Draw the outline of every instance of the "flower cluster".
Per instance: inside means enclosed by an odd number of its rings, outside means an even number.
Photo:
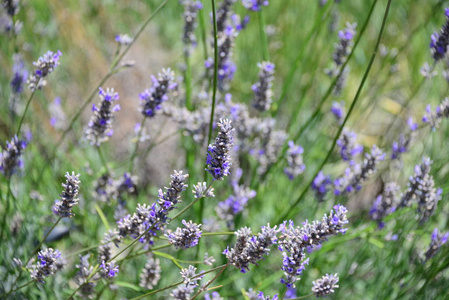
[[[27,144],[24,140],[19,140],[17,136],[14,137],[10,142],[6,142],[6,147],[0,154],[0,172],[4,174],[7,178],[8,177],[15,173],[16,170],[23,167],[23,162],[21,158],[22,153],[25,148]]]
[[[293,141],[289,141],[288,144],[289,148],[287,151],[287,159],[288,167],[284,168],[284,172],[291,181],[299,175],[303,173],[306,167],[304,163],[303,164],[303,159],[302,155],[304,151],[302,147],[300,146],[296,146]]]
[[[197,43],[194,30],[197,26],[197,14],[199,10],[203,8],[202,2],[195,0],[180,0],[181,5],[184,7],[183,17],[184,19],[184,30],[182,38],[184,45],[184,56],[190,56],[191,49],[196,46]]]
[[[33,269],[30,274],[32,279],[40,283],[45,283],[44,279],[50,276],[55,274],[60,268],[61,258],[61,253],[59,250],[55,250],[51,248],[46,248],[48,249],[43,250],[38,253],[38,258],[39,262],[33,265]]]
[[[399,207],[408,206],[411,200],[417,199],[418,205],[418,212],[422,222],[426,221],[435,211],[439,200],[441,199],[442,189],[436,189],[433,177],[430,173],[432,161],[427,157],[423,157],[421,165],[415,165],[414,173],[409,179],[407,191],[402,195]]]
[[[100,265],[100,271],[99,273],[102,278],[107,279],[115,277],[119,273],[119,269],[118,265],[116,265],[115,261],[108,262],[102,261],[102,262]]]
[[[431,38],[430,47],[433,58],[437,61],[445,57],[449,43],[449,8],[445,8],[445,15],[447,19],[440,32],[440,33],[436,32],[431,35]]]
[[[98,260],[101,264],[102,261],[109,261],[112,257],[112,244],[115,244],[118,248],[118,244],[121,240],[121,238],[118,231],[116,230],[109,230],[108,232],[104,234],[104,238],[101,242],[101,244],[98,248]]]
[[[56,53],[49,51],[42,56],[35,62],[32,63],[36,68],[34,74],[31,74],[27,82],[29,88],[33,91],[40,88],[45,85],[45,81],[43,79],[49,74],[53,72],[55,68],[59,65],[59,59],[62,54],[59,50]]]
[[[250,10],[255,11],[259,11],[261,10],[263,6],[267,6],[269,5],[269,1],[267,0],[242,0],[242,3],[244,7]]]
[[[223,251],[230,264],[241,270],[242,273],[249,271],[249,264],[257,265],[260,260],[270,253],[270,247],[277,243],[277,234],[279,231],[276,226],[272,227],[269,225],[261,227],[261,232],[256,235],[252,235],[251,229],[247,227],[242,228],[235,232],[237,238],[237,242],[233,248],[227,248]]]
[[[233,190],[233,194],[223,201],[219,202],[215,209],[216,212],[219,218],[226,221],[226,223],[229,229],[234,229],[233,221],[235,216],[244,210],[246,206],[248,201],[256,196],[256,192],[243,185],[239,185],[238,182],[242,173],[241,169],[237,169],[237,176],[232,180],[231,185]]]
[[[180,271],[182,277],[184,282],[178,287],[171,292],[170,296],[174,299],[179,300],[190,299],[190,296],[199,285],[197,281],[200,281],[204,275],[196,274],[197,268],[193,267],[194,266],[189,266],[189,267]]]
[[[159,259],[153,257],[149,257],[140,275],[140,286],[146,289],[151,289],[155,287],[158,283],[161,277],[161,270],[160,263]]]
[[[120,35],[116,35],[115,40],[120,46],[126,46],[131,44],[133,40],[133,38],[126,34],[118,34]]]
[[[205,294],[204,299],[205,300],[224,300],[224,298],[222,298],[218,292],[215,291],[210,294],[208,293]]]
[[[329,191],[329,187],[332,183],[331,177],[329,175],[325,175],[321,170],[314,179],[311,186],[314,191],[317,198],[319,202],[325,201],[324,200],[324,198],[328,191]]]
[[[442,234],[444,233],[439,233],[438,229],[436,228],[435,228],[431,236],[431,242],[428,249],[425,254],[425,261],[429,260],[431,258],[436,255],[436,254],[439,250],[443,244],[445,244],[448,240],[449,236],[449,232]]]
[[[279,299],[278,295],[274,295],[273,297],[268,296],[270,295],[265,295],[264,293],[260,291],[257,296],[257,299],[264,300],[277,300]]]
[[[340,125],[342,124],[345,117],[345,103],[344,101],[338,102],[334,101],[332,105],[331,110],[332,113],[335,117]]]
[[[351,24],[347,22],[345,30],[340,30],[338,36],[340,41],[334,45],[333,61],[334,63],[332,67],[325,70],[328,76],[332,77],[336,77],[340,71],[339,69],[344,63],[346,59],[350,52],[351,48],[353,44],[353,39],[356,33],[355,29],[357,25],[356,23]],[[343,71],[334,89],[334,93],[339,96],[344,85],[349,71],[349,67],[346,67]]]
[[[19,12],[19,1],[17,0],[4,0],[2,4],[3,7],[9,16],[11,16],[11,17],[15,15]]]
[[[174,245],[176,249],[185,249],[193,247],[197,245],[202,234],[201,228],[201,224],[197,225],[191,221],[187,222],[183,219],[182,224],[184,225],[184,229],[179,227],[173,232],[168,232],[166,235],[170,244]]]
[[[193,185],[194,190],[192,190],[193,194],[194,194],[194,198],[199,199],[197,198],[210,197],[215,197],[214,192],[214,188],[210,187],[208,188],[206,182],[198,182],[197,185]]]
[[[335,192],[334,190],[335,195],[344,195],[361,189],[362,183],[366,181],[372,174],[376,172],[377,166],[385,157],[385,153],[375,145],[372,148],[371,153],[366,153],[362,165],[356,164],[352,165],[351,168],[347,168],[343,176],[338,178],[334,181]]]
[[[127,172],[119,178],[115,179],[108,173],[103,174],[102,176],[97,179],[94,189],[92,193],[95,199],[104,202],[109,202],[112,200],[121,200],[124,194],[129,194],[133,195],[136,194],[137,184],[138,180],[137,176],[134,176]]]
[[[144,116],[151,118],[156,115],[157,111],[161,109],[161,105],[164,101],[168,100],[168,93],[173,90],[177,87],[177,83],[175,82],[174,73],[170,68],[166,69],[162,69],[162,73],[158,73],[157,77],[151,75],[152,82],[152,86],[139,95],[141,102],[141,111]]]
[[[72,211],[73,206],[77,205],[79,199],[77,198],[79,191],[79,186],[80,182],[78,173],[76,176],[74,171],[71,175],[68,171],[65,176],[66,178],[66,182],[62,184],[64,189],[60,195],[61,199],[56,201],[53,207],[53,212],[57,215],[61,217],[67,217],[71,218],[75,215]]]
[[[12,68],[13,76],[10,83],[12,90],[13,94],[20,94],[23,90],[23,86],[26,81],[28,74],[21,56],[18,54],[14,54],[13,59],[14,63]]]
[[[438,128],[442,118],[444,117],[447,118],[449,117],[449,98],[448,98],[443,99],[443,100],[439,106],[437,106],[435,112],[431,112],[431,106],[427,105],[425,114],[424,115],[422,119],[424,123],[426,123],[430,125],[432,129]]]
[[[324,215],[321,221],[314,221],[310,224],[307,220],[301,227],[294,227],[293,221],[285,222],[281,228],[282,233],[279,239],[280,248],[283,253],[283,269],[285,278],[280,281],[290,288],[295,286],[295,282],[299,280],[298,276],[302,274],[306,264],[308,264],[308,259],[306,259],[306,252],[308,247],[317,246],[326,241],[329,236],[339,233],[345,234],[346,230],[343,226],[348,223],[347,216],[347,209],[341,205],[335,205],[333,210],[328,215]]]
[[[103,142],[107,141],[113,133],[112,125],[113,117],[113,112],[120,110],[120,106],[117,104],[113,106],[113,102],[119,100],[119,94],[112,89],[108,88],[105,92],[102,88],[99,88],[99,95],[101,99],[98,107],[94,104],[92,108],[94,114],[88,124],[88,128],[86,132],[86,136],[93,146],[94,145],[99,146]]]
[[[339,279],[338,275],[336,274],[327,274],[322,277],[323,278],[318,279],[311,284],[313,284],[312,291],[316,297],[325,297],[335,292],[334,288],[335,289],[339,287],[338,283]]]
[[[228,176],[231,165],[231,161],[230,152],[233,146],[233,134],[234,130],[229,119],[220,119],[217,125],[220,129],[220,130],[214,143],[208,146],[208,150],[206,163],[207,165],[206,170],[213,176],[215,180],[223,180],[225,176]]]
[[[400,159],[401,154],[407,152],[409,149],[411,139],[410,138],[406,138],[403,134],[401,134],[398,141],[393,142],[392,146],[392,150],[391,159],[395,160],[396,159]]]
[[[270,62],[265,61],[258,64],[259,70],[259,81],[253,85],[252,84],[252,89],[254,93],[253,103],[253,107],[259,111],[266,111],[270,109],[273,94],[272,89],[272,82],[274,78],[275,65]]]
[[[152,238],[157,235],[157,231],[162,230],[169,220],[168,213],[172,210],[176,208],[176,204],[180,203],[180,195],[182,191],[186,190],[188,184],[184,184],[189,174],[184,175],[182,171],[174,171],[174,173],[171,177],[170,187],[166,188],[165,193],[161,188],[159,191],[158,202],[149,206],[145,204],[143,205],[138,204],[136,211],[132,216],[128,215],[121,219],[117,222],[120,239],[129,236],[135,239],[142,235],[139,241],[142,243],[147,243],[152,244],[153,242]]]
[[[80,262],[76,266],[78,272],[74,278],[75,282],[80,286],[79,291],[80,296],[84,298],[88,298],[92,297],[95,292],[96,282],[99,278],[98,274],[95,274],[88,282],[88,280],[94,269],[89,263],[90,254],[84,255],[86,256],[79,255]]]
[[[217,32],[220,33],[224,31],[229,21],[229,19],[232,14],[232,8],[233,4],[238,0],[223,0],[218,8],[216,13],[217,25]]]
[[[372,207],[370,211],[370,215],[372,219],[378,221],[379,226],[381,229],[384,225],[383,221],[382,223],[383,218],[395,211],[397,205],[399,201],[399,195],[400,187],[396,182],[391,182],[386,184],[382,194],[378,196],[374,202]]]
[[[343,160],[351,162],[357,155],[363,152],[363,146],[360,145],[356,143],[357,135],[353,132],[351,132],[345,128],[337,141],[337,144],[340,149],[340,154]]]

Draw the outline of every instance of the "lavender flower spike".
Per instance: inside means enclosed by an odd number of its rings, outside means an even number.
[[[157,111],[161,109],[161,105],[164,101],[168,100],[168,93],[176,88],[177,84],[174,80],[174,72],[169,68],[167,69],[162,69],[162,73],[158,73],[157,77],[152,76],[152,87],[146,90],[140,94],[141,104],[141,111],[144,116],[151,118],[155,116]]]
[[[269,5],[269,1],[267,0],[242,0],[242,3],[244,7],[250,10],[255,11],[259,11],[261,10],[263,6],[267,6]]]
[[[193,247],[197,245],[202,234],[201,228],[201,224],[197,225],[191,221],[187,222],[183,219],[182,223],[186,228],[177,228],[175,232],[170,232],[166,235],[169,243],[174,245],[176,249],[185,249]]]
[[[287,151],[287,157],[288,167],[284,168],[284,172],[290,180],[292,180],[299,175],[303,173],[306,167],[303,161],[302,153],[304,152],[303,148],[300,146],[296,146],[293,141],[289,141],[288,144],[289,148]]]
[[[86,136],[93,146],[94,145],[99,146],[103,142],[107,141],[112,134],[113,134],[112,123],[114,117],[112,113],[120,110],[120,106],[117,104],[113,106],[113,102],[119,100],[119,94],[113,91],[115,90],[108,88],[105,92],[101,87],[99,90],[99,95],[101,99],[98,107],[94,104],[92,108],[94,114],[88,124],[88,128],[86,132]]]
[[[35,62],[32,63],[36,68],[34,74],[31,74],[27,82],[29,88],[33,91],[40,88],[42,86],[46,84],[42,79],[46,77],[49,74],[53,72],[55,68],[59,65],[59,59],[61,55],[61,51],[58,50],[56,53],[49,51],[46,53]]]
[[[383,193],[376,198],[370,211],[370,215],[372,219],[378,221],[379,227],[381,228],[385,225],[382,221],[383,218],[395,211],[397,205],[399,201],[399,197],[398,193],[401,187],[395,182],[386,183]]]
[[[65,176],[66,178],[66,183],[61,185],[65,188],[64,189],[61,195],[61,199],[56,202],[53,208],[53,212],[57,215],[61,217],[67,217],[71,218],[75,215],[72,211],[72,207],[78,204],[78,200],[77,195],[78,196],[80,180],[79,179],[79,174],[75,175],[73,171],[71,175],[67,172]]]
[[[161,270],[160,263],[159,259],[158,259],[151,257],[149,257],[140,275],[140,286],[147,289],[151,289],[157,285],[161,277]]]
[[[214,143],[208,146],[208,150],[206,163],[207,165],[206,170],[213,176],[215,180],[223,180],[225,176],[228,176],[230,172],[231,162],[230,152],[233,146],[233,134],[234,130],[229,119],[220,119],[217,125],[220,129],[220,130]]]
[[[449,232],[445,233],[446,234],[440,233],[438,232],[438,228],[435,228],[432,234],[431,238],[431,242],[428,249],[425,254],[425,261],[429,260],[431,258],[436,255],[439,250],[441,246],[447,242],[449,237]]]
[[[10,142],[6,142],[6,147],[0,154],[0,172],[4,174],[7,178],[16,172],[17,168],[23,168],[23,162],[21,158],[22,153],[26,146],[26,142],[23,140],[19,140],[17,136],[13,136],[15,137]]]
[[[436,32],[431,35],[430,49],[432,54],[433,58],[437,61],[443,58],[444,58],[445,54],[446,54],[449,43],[449,8],[445,8],[446,23],[445,23],[440,31],[440,33]]]
[[[32,279],[40,283],[45,283],[44,279],[50,276],[55,274],[58,270],[58,266],[60,262],[61,256],[61,252],[57,250],[51,248],[43,250],[38,253],[38,257],[39,263],[33,264],[33,269],[30,274]]]
[[[340,149],[340,154],[343,160],[348,161],[352,161],[352,159],[363,151],[363,146],[360,145],[356,143],[356,139],[357,135],[353,132],[350,131],[345,128],[342,133],[340,137],[337,141],[337,144]]]
[[[315,192],[315,194],[319,202],[323,201],[325,196],[329,190],[328,188],[332,183],[331,177],[328,175],[323,175],[325,174],[321,171],[320,171],[313,181],[312,186],[312,188]]]
[[[203,8],[202,2],[194,0],[180,0],[181,5],[183,5],[184,9],[183,16],[185,24],[184,25],[184,32],[182,38],[184,45],[184,55],[188,57],[191,53],[192,48],[196,47],[197,41],[195,35],[195,30],[197,26],[197,14],[199,10]]]
[[[339,287],[338,283],[339,279],[337,274],[331,275],[333,274],[326,274],[321,278],[317,280],[312,283],[313,284],[312,291],[316,297],[325,297],[335,292],[334,288],[335,289]]]
[[[119,273],[119,266],[113,261],[106,263],[104,262],[106,261],[102,261],[102,262],[100,265],[100,276],[103,278],[108,279],[117,276],[117,273]]]
[[[22,58],[19,54],[14,54],[13,57],[14,64],[12,69],[13,73],[13,77],[10,83],[11,84],[12,92],[15,94],[20,94],[23,90],[23,86],[26,81],[28,73],[24,65]]]
[[[132,43],[133,39],[129,35],[125,34],[118,34],[120,35],[116,35],[115,40],[120,46],[126,46]]]
[[[265,62],[258,63],[259,71],[259,81],[251,87],[254,92],[253,107],[260,111],[265,111],[269,110],[271,105],[273,92],[272,91],[272,82],[274,78],[274,74],[275,66],[273,63],[264,61]]]

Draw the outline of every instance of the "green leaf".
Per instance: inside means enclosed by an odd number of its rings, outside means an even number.
[[[376,239],[371,237],[368,240],[368,242],[379,248],[383,249],[384,247],[384,243],[379,240]]]
[[[119,286],[128,288],[132,289],[136,291],[141,291],[141,288],[139,286],[126,282],[118,281],[116,281],[113,283]]]

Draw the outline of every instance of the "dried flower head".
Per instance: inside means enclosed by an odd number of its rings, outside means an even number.
[[[153,289],[158,283],[161,277],[161,270],[160,263],[159,259],[153,257],[149,257],[140,275],[140,286],[146,289]]]
[[[38,253],[38,258],[39,262],[33,265],[33,269],[30,274],[32,279],[40,283],[45,283],[44,279],[50,276],[55,274],[58,270],[58,263],[61,258],[61,252],[57,250],[50,248],[46,248],[48,249],[43,250]]]
[[[198,182],[197,185],[193,185],[194,190],[192,191],[194,195],[194,198],[212,197],[215,197],[214,192],[214,188],[212,187],[207,188],[207,183],[205,182]]]
[[[259,70],[259,81],[252,86],[252,89],[254,93],[253,103],[253,107],[260,111],[266,111],[270,109],[273,94],[272,89],[272,82],[274,78],[275,65],[270,62],[265,61],[258,64]]]
[[[287,159],[288,167],[284,168],[284,172],[291,181],[299,175],[303,173],[306,167],[303,161],[303,157],[302,155],[304,151],[304,149],[300,146],[296,146],[293,141],[289,141],[288,144],[289,147],[287,151]]]
[[[23,162],[21,158],[22,153],[25,148],[27,144],[25,140],[19,140],[17,136],[13,136],[15,137],[10,142],[6,142],[6,147],[0,153],[0,172],[4,174],[7,178],[16,172],[17,168],[23,168]]]
[[[430,48],[433,58],[437,61],[445,57],[449,43],[449,8],[445,8],[446,23],[443,26],[439,33],[437,32],[433,33],[431,36]]]
[[[259,11],[261,10],[263,6],[267,6],[269,5],[269,1],[267,0],[242,0],[242,3],[244,7],[252,11]]]
[[[53,207],[53,212],[57,215],[61,217],[67,217],[71,218],[75,215],[72,211],[73,206],[77,205],[79,199],[77,198],[79,191],[79,186],[80,182],[78,173],[76,176],[74,171],[71,175],[68,171],[65,176],[66,178],[66,182],[62,184],[64,189],[61,195],[61,199],[56,201]]]
[[[229,175],[231,165],[231,161],[230,152],[233,146],[233,134],[234,130],[229,119],[220,119],[217,125],[220,129],[220,130],[214,143],[209,145],[208,148],[207,158],[206,162],[207,166],[206,170],[213,176],[215,180],[223,180],[225,176]]]
[[[313,284],[312,291],[316,297],[324,297],[329,295],[335,292],[334,288],[335,289],[339,287],[338,282],[339,281],[338,274],[327,274],[322,277],[322,278],[318,279],[311,284]]]
[[[192,49],[197,46],[197,41],[195,35],[195,30],[197,26],[197,12],[203,8],[202,2],[195,0],[180,0],[181,5],[184,7],[184,11],[182,15],[184,19],[184,29],[183,33],[182,40],[184,44],[184,55],[188,57],[191,53]]]
[[[89,263],[90,254],[84,255],[86,256],[79,255],[80,262],[76,266],[78,272],[74,278],[75,282],[80,286],[78,293],[84,298],[92,298],[95,293],[96,282],[99,278],[99,274],[95,274],[92,278],[90,276],[94,269]],[[88,281],[89,277],[90,279],[92,280]]]
[[[191,221],[187,222],[183,219],[182,224],[186,227],[182,228],[177,228],[175,232],[170,232],[166,235],[168,239],[169,243],[174,245],[176,249],[185,249],[193,247],[197,245],[202,234],[201,228],[201,224],[197,225]]]
[[[108,88],[105,92],[102,88],[99,88],[99,94],[101,100],[98,107],[94,104],[92,108],[94,114],[88,124],[88,128],[86,132],[87,139],[94,145],[99,146],[103,142],[107,141],[113,133],[112,122],[114,117],[112,112],[116,112],[120,110],[120,105],[117,104],[113,105],[113,102],[119,100],[119,94],[112,89]]]
[[[100,270],[99,272],[101,277],[107,279],[115,277],[119,272],[119,266],[113,261],[106,263],[105,261],[102,261],[101,265],[100,263]]]

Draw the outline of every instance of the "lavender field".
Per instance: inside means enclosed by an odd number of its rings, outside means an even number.
[[[224,299],[269,300],[321,298],[338,299],[449,299],[449,182],[449,1],[432,0],[308,0],[178,0],[112,1],[2,0],[0,11],[0,299]]]

